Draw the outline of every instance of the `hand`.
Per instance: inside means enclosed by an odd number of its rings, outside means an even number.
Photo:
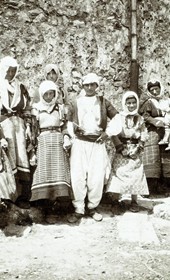
[[[0,141],[1,142],[1,146],[5,149],[9,148],[8,147],[8,143],[5,138],[2,138]]]
[[[129,157],[133,159],[136,159],[137,157],[138,151],[138,147],[136,147],[132,149],[131,150],[129,153]]]
[[[164,124],[168,126],[170,125],[170,120],[165,118],[164,120]]]
[[[35,166],[37,163],[37,158],[35,154],[30,158],[30,164],[31,166]]]
[[[102,132],[102,134],[97,138],[96,143],[103,144],[108,137],[109,136],[105,133],[107,132]]]
[[[27,125],[25,133],[26,135],[26,139],[30,139],[30,141],[32,136],[31,133],[31,129],[29,125]]]
[[[66,134],[64,137],[64,141],[63,146],[64,150],[68,151],[71,147],[71,143],[70,139]]]
[[[160,120],[156,122],[156,127],[160,128],[158,127],[164,127],[164,124],[162,120]]]

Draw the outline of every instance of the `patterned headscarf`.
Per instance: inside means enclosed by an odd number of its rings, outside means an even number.
[[[147,91],[148,89],[147,93],[148,97],[153,98],[158,100],[161,99],[164,93],[164,90],[162,84],[161,85],[160,81],[156,80],[157,81],[149,81],[147,84]],[[155,96],[150,93],[150,89],[155,86],[158,86],[160,89],[160,94],[157,96]]]
[[[154,105],[158,110],[161,109],[161,101],[164,97],[164,89],[161,83],[159,83],[161,82],[157,80],[155,81],[150,81],[147,83],[147,87],[148,91],[147,90],[147,95],[150,99]],[[160,94],[156,96],[150,93],[150,91],[149,91],[151,87],[153,87],[154,86],[159,86],[160,90]]]

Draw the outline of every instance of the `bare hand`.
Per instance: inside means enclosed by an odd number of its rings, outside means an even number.
[[[97,138],[96,143],[97,143],[101,144],[105,142],[105,141],[108,137],[108,135],[104,132]]]
[[[30,139],[31,140],[32,135],[31,134],[31,130],[30,126],[27,126],[26,129],[25,133],[26,135],[26,139]]]
[[[8,143],[5,138],[2,138],[1,141],[1,146],[5,149],[9,148],[8,147]]]

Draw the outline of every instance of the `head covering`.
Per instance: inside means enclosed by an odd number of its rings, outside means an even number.
[[[129,91],[125,92],[122,98],[122,107],[123,109],[122,114],[126,116],[129,115],[136,115],[138,113],[139,105],[139,99],[136,93],[132,91]],[[130,98],[135,98],[137,102],[137,108],[133,111],[132,112],[128,110],[128,108],[126,104],[127,99],[129,99]]]
[[[0,62],[0,79],[5,79],[5,77],[9,68],[10,67],[14,67],[18,68],[16,70],[15,76],[13,77],[13,81],[16,76],[18,71],[19,66],[16,60],[17,59],[12,58],[14,57],[7,56],[3,58],[2,58]]]
[[[82,78],[82,83],[83,85],[92,83],[96,83],[99,87],[99,83],[100,79],[99,76],[98,76],[94,73],[90,73],[88,74]]]
[[[55,103],[56,105],[58,95],[57,88],[56,84],[55,83],[51,81],[46,80],[44,81],[40,84],[39,89],[40,100],[37,105],[38,105],[38,109],[41,110],[45,110],[49,112],[51,111],[51,110],[54,106]],[[50,90],[54,90],[55,91],[55,95],[51,102],[49,102],[49,103],[45,101],[43,97],[46,92]]]
[[[45,79],[47,79],[47,74],[53,70],[54,70],[57,75],[57,81],[58,81],[60,74],[59,69],[57,64],[47,64],[45,67],[44,71]]]
[[[17,78],[16,77],[18,70],[19,66],[17,62],[13,57],[7,56],[3,58],[2,58],[0,62],[0,90],[1,102],[6,109],[11,112],[13,112],[13,108],[15,108],[20,100],[20,91],[21,93],[20,84],[21,84]],[[10,82],[6,79],[5,78],[9,67],[17,67],[15,75],[11,81]],[[12,93],[13,95],[12,103],[10,105],[9,102],[9,98],[8,91]],[[24,109],[26,105],[26,99],[24,95]]]
[[[160,88],[161,88],[160,82],[159,81],[151,82],[152,81],[148,82],[147,87],[148,91],[150,91],[150,88],[157,86]]]
[[[150,80],[147,84],[147,91],[148,89],[147,93],[148,97],[152,98],[156,100],[157,100],[161,99],[164,93],[164,90],[162,85],[160,81],[158,80]],[[160,89],[160,94],[156,96],[150,93],[150,89],[155,86],[158,86]]]

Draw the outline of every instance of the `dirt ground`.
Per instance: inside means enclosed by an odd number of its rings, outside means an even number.
[[[55,279],[60,280],[128,280],[133,279],[142,280],[146,279],[151,280],[155,280],[159,279],[170,280],[170,217],[165,215],[165,211],[158,209],[159,204],[167,209],[167,213],[170,213],[170,203],[168,199],[158,201],[152,200],[157,209],[151,213],[145,212],[152,224],[159,240],[159,244],[152,243],[130,242],[121,241],[118,230],[118,224],[123,215],[119,216],[113,216],[109,205],[102,204],[99,209],[104,218],[102,222],[96,222],[88,217],[83,218],[79,224],[72,225],[68,223],[66,215],[60,216],[54,215],[49,217],[48,222],[44,223],[35,223],[25,226],[10,224],[0,231],[0,280],[26,279],[30,280],[47,279],[51,280]]]

